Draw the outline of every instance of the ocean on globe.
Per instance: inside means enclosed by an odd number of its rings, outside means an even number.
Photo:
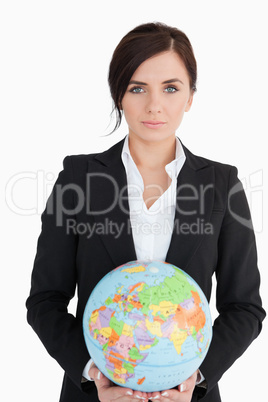
[[[190,377],[201,364],[207,353],[212,337],[212,326],[209,306],[205,296],[198,284],[186,272],[171,264],[159,261],[132,261],[118,267],[104,276],[94,288],[87,302],[83,317],[83,327],[85,342],[90,355],[99,370],[107,377],[116,384],[125,387],[146,392],[159,391],[175,387]]]

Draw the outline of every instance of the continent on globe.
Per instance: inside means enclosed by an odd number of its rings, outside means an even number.
[[[145,267],[141,265],[139,266],[138,266],[131,268],[126,268],[122,270],[122,272],[135,273],[139,272],[143,272],[146,271]]]
[[[191,376],[200,365],[204,359],[211,341],[212,333],[211,318],[207,301],[202,291],[196,282],[183,271],[173,265],[158,261],[149,262],[133,261],[121,266],[110,272],[97,284],[90,297],[86,306],[83,321],[85,341],[92,359],[101,371],[114,382],[120,385],[147,392],[158,391],[176,386]]]

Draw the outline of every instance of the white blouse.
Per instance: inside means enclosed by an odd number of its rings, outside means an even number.
[[[178,138],[176,136],[176,148],[175,159],[165,166],[165,169],[172,181],[165,193],[160,187],[158,188],[160,197],[158,197],[148,210],[143,199],[144,185],[142,177],[130,153],[129,146],[129,137],[127,136],[124,143],[121,156],[126,172],[127,178],[130,219],[134,243],[135,248],[138,260],[160,260],[165,261],[166,256],[170,243],[173,229],[176,206],[176,198],[177,178],[186,159],[182,146]]]

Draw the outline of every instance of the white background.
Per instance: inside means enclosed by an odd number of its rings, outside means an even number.
[[[1,1],[0,12],[0,68],[1,190],[1,213],[2,262],[1,269],[1,397],[5,395],[5,401],[23,400],[44,402],[58,401],[63,371],[49,355],[26,321],[25,301],[30,290],[30,278],[40,227],[40,216],[57,175],[62,168],[62,160],[67,154],[89,153],[104,150],[122,138],[128,132],[125,124],[113,135],[104,137],[114,127],[109,118],[112,106],[107,81],[108,66],[114,49],[123,35],[140,23],[159,21],[178,27],[188,35],[194,48],[198,64],[198,89],[191,112],[187,113],[177,135],[192,152],[216,160],[236,165],[245,186],[253,217],[259,254],[259,266],[262,278],[262,295],[264,306],[268,307],[267,260],[267,216],[263,206],[267,204],[267,96],[267,73],[268,69],[267,50],[268,30],[266,1],[227,0],[147,1],[71,1],[67,0]],[[223,377],[220,384],[223,401],[248,401],[265,399],[267,390],[267,322],[261,335]],[[70,309],[75,309],[72,301]]]

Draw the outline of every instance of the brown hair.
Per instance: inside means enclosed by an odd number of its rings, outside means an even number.
[[[190,87],[192,91],[196,91],[197,69],[194,53],[190,42],[188,38],[183,32],[178,29],[159,22],[142,24],[138,26],[125,35],[119,43],[114,52],[110,64],[108,79],[111,94],[114,104],[113,111],[116,111],[116,124],[113,132],[121,125],[122,116],[121,103],[132,76],[141,63],[153,56],[164,51],[172,50],[176,52],[184,63],[188,73],[190,82]]]

